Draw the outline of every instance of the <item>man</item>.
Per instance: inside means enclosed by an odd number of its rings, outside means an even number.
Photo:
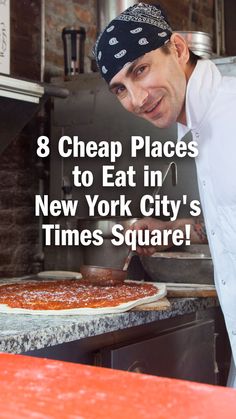
[[[196,161],[199,189],[209,244],[214,264],[216,288],[225,319],[234,359],[236,362],[236,176],[234,176],[235,167],[236,145],[234,121],[236,105],[236,78],[222,77],[215,65],[210,60],[199,60],[190,52],[184,39],[177,33],[173,33],[160,7],[140,3],[131,7],[111,22],[99,37],[95,49],[96,60],[102,75],[109,85],[109,89],[117,96],[124,108],[160,128],[165,128],[178,121],[178,136],[180,140],[190,129],[194,140],[198,143],[199,154]],[[190,220],[163,221],[147,218],[136,223],[132,228],[139,229],[149,229],[182,228]],[[203,224],[191,221],[191,242],[206,242],[206,237]],[[150,254],[157,250],[153,248],[138,248],[139,253]],[[234,371],[230,385],[236,387],[236,380]]]

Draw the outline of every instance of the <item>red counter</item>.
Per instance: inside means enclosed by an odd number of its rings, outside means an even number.
[[[236,390],[171,379],[162,378],[76,364],[10,354],[0,354],[0,418],[17,419],[53,419],[80,419],[84,418],[103,419],[157,419],[161,418],[166,419],[203,419],[236,419]]]

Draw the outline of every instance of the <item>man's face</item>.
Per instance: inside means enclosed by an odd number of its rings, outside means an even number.
[[[160,128],[168,127],[175,122],[183,122],[185,117],[185,112],[184,108],[186,87],[186,76],[175,50],[171,48],[168,55],[159,48],[144,55],[131,63],[127,64],[123,69],[114,76],[110,83],[109,88],[117,97],[125,109],[134,114],[145,119]]]

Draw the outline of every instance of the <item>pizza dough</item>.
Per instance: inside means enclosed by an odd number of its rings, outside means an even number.
[[[82,274],[80,272],[66,271],[50,270],[52,271],[42,271],[37,274],[37,277],[44,279],[55,279],[53,280],[62,279],[80,279],[82,278]]]
[[[140,304],[156,301],[166,295],[166,287],[164,284],[135,281],[126,281],[121,285],[110,287],[100,287],[89,284],[82,280],[58,280],[56,281],[23,281],[13,284],[4,284],[0,285],[0,313],[28,314],[33,315],[74,315],[79,314],[84,315],[117,313],[126,311]],[[51,308],[47,309],[47,304],[51,304]],[[80,302],[75,299],[80,297]],[[31,309],[33,304],[36,309]]]

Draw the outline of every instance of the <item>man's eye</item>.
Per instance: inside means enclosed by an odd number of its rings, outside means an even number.
[[[147,67],[148,66],[143,65],[141,66],[136,69],[135,70],[135,75],[139,76],[140,75],[144,72]]]
[[[121,85],[119,86],[117,86],[114,90],[115,95],[119,96],[123,94],[124,94],[125,90],[125,87]]]

